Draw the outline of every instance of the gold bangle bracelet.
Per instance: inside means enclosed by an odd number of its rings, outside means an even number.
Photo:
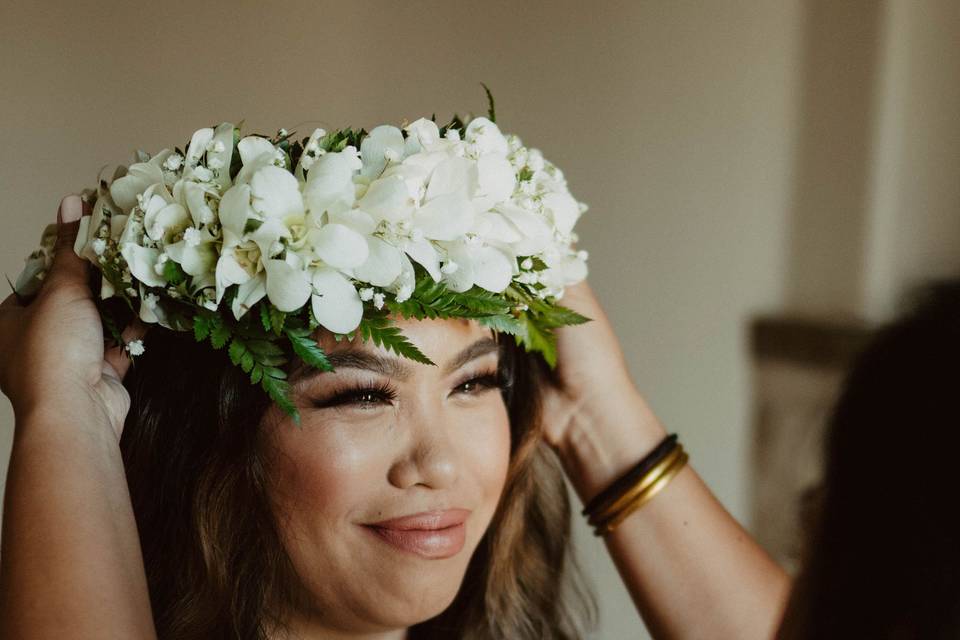
[[[682,453],[680,457],[667,469],[642,493],[606,522],[602,523],[596,527],[595,532],[597,536],[604,535],[612,531],[625,519],[635,511],[651,500],[682,470],[689,458],[686,453]]]
[[[680,457],[683,452],[682,445],[678,445],[653,467],[631,487],[628,489],[611,504],[607,507],[592,514],[588,519],[588,523],[593,526],[597,526],[617,513],[651,485],[656,479]]]

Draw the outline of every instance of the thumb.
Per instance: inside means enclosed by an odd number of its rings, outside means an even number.
[[[61,202],[58,210],[57,225],[57,236],[50,276],[59,280],[62,279],[87,284],[85,261],[75,253],[74,248],[80,225],[80,220],[84,210],[84,204],[79,195],[72,194],[65,197]]]

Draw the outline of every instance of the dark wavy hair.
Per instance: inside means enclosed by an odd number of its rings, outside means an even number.
[[[780,634],[780,640],[869,638],[875,640],[943,640],[960,638],[960,519],[957,515],[957,459],[960,443],[960,279],[931,284],[915,295],[911,310],[879,332],[855,363],[832,415],[827,438],[825,476],[814,517],[806,564],[797,582]]]
[[[156,629],[160,639],[265,638],[270,629],[283,629],[285,610],[303,592],[278,536],[274,509],[268,497],[268,458],[260,423],[270,401],[223,354],[193,340],[192,336],[152,326],[145,339],[146,350],[124,380],[132,401],[120,443],[140,538]],[[505,486],[497,511],[471,560],[456,599],[441,615],[411,627],[410,638],[530,639],[575,638],[596,619],[596,605],[570,552],[571,508],[560,465],[541,435],[539,389],[550,374],[540,357],[527,355],[509,339],[501,340],[500,367],[507,383],[503,390],[511,427],[511,457]]]

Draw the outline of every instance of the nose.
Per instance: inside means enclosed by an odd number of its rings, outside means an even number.
[[[436,489],[449,488],[456,483],[460,470],[457,447],[451,432],[451,422],[444,417],[441,409],[432,410],[421,409],[409,412],[398,418],[397,430],[404,435],[404,444],[390,468],[388,474],[389,482],[398,488],[406,489],[419,485]]]

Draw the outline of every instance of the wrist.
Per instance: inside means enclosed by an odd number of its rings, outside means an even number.
[[[93,402],[84,402],[77,400],[65,400],[62,396],[67,394],[58,394],[62,397],[52,397],[43,401],[27,403],[14,404],[15,436],[30,433],[42,433],[46,435],[54,435],[60,433],[77,436],[88,434],[98,437],[106,437],[116,444],[118,440],[117,434],[106,412]]]
[[[563,437],[555,449],[568,477],[584,504],[612,483],[656,447],[668,434],[643,398],[634,387],[584,405],[572,415]]]

